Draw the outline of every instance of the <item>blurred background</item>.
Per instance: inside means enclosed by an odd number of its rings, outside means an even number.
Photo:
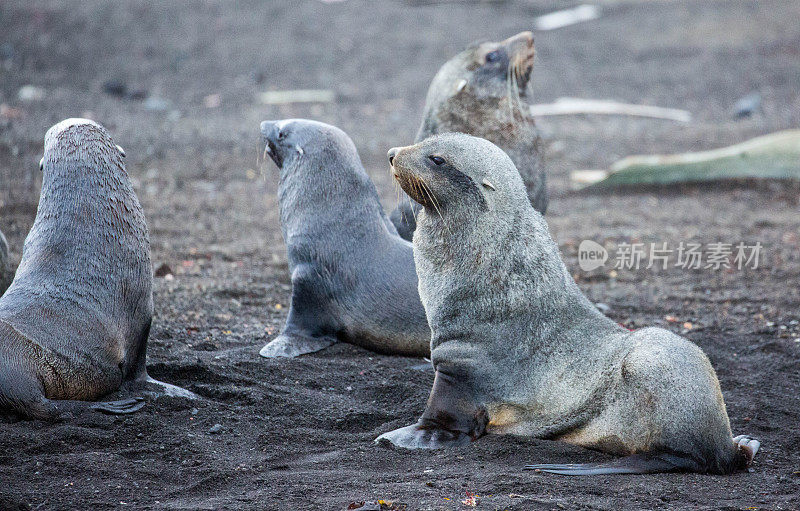
[[[546,218],[570,268],[591,300],[608,304],[610,317],[630,327],[661,323],[700,344],[717,367],[735,431],[765,438],[761,474],[748,480],[630,478],[623,483],[638,506],[654,509],[662,494],[704,505],[709,497],[733,499],[735,509],[763,501],[771,508],[796,498],[797,435],[800,334],[800,256],[797,187],[786,183],[688,187],[598,194],[572,191],[571,170],[604,168],[630,154],[680,152],[715,148],[800,124],[800,3],[794,0],[710,1],[674,0],[593,2],[597,17],[551,30],[537,29],[539,16],[578,5],[572,2],[525,0],[465,1],[318,1],[4,0],[0,2],[0,229],[6,234],[15,264],[35,215],[40,179],[38,165],[47,128],[66,117],[89,117],[105,125],[127,153],[126,165],[148,218],[156,277],[156,315],[149,352],[153,376],[220,400],[200,407],[192,437],[185,437],[186,407],[146,412],[128,420],[155,438],[143,449],[164,474],[134,464],[123,442],[135,441],[120,427],[117,443],[96,430],[48,430],[47,441],[18,424],[0,436],[9,465],[0,468],[18,494],[65,504],[84,503],[78,486],[65,491],[77,452],[106,453],[117,471],[103,473],[105,504],[168,495],[185,508],[198,506],[209,487],[223,495],[217,505],[230,505],[256,481],[267,496],[286,498],[302,509],[310,487],[322,492],[342,484],[321,502],[339,507],[341,493],[377,497],[396,491],[412,500],[460,494],[464,489],[507,495],[531,478],[510,469],[542,452],[542,445],[508,440],[481,440],[473,459],[437,454],[436,469],[453,475],[437,489],[410,475],[433,462],[395,453],[362,466],[363,451],[378,434],[419,414],[430,387],[429,374],[409,373],[401,363],[347,346],[282,367],[256,359],[257,350],[278,331],[285,318],[290,289],[275,197],[278,174],[272,163],[261,161],[260,120],[305,116],[339,126],[352,137],[388,211],[396,201],[385,158],[387,148],[412,142],[420,121],[428,84],[443,63],[476,39],[500,40],[524,30],[534,30],[537,51],[531,103],[549,103],[561,97],[601,99],[687,110],[690,122],[622,116],[584,115],[543,117],[536,122],[543,133],[551,199]],[[584,238],[608,247],[622,242],[763,242],[763,266],[752,272],[657,270],[577,272],[576,249]],[[551,504],[595,502],[598,507],[616,508],[603,483],[548,478],[525,487]],[[240,437],[218,453],[206,431],[217,421],[226,428],[232,420]],[[268,93],[302,89],[324,90],[322,101],[286,104]],[[281,457],[299,460],[300,470],[270,471]],[[56,447],[17,451],[21,437]],[[333,444],[343,449],[331,458],[305,458]],[[578,452],[560,445],[547,447],[555,457]],[[131,491],[124,472],[151,489]],[[25,479],[36,470],[32,481],[46,489],[26,491]],[[307,416],[307,410],[324,410],[325,420]],[[380,368],[379,374],[363,376],[363,366]],[[185,466],[186,450],[200,461]],[[347,392],[338,384],[359,381]],[[254,472],[239,473],[240,462]],[[386,470],[384,479],[367,475]]]

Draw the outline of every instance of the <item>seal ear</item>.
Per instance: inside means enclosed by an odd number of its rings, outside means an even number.
[[[44,161],[44,157],[43,157],[40,159],[39,166],[40,171],[43,171]]]
[[[487,180],[489,179],[484,178],[481,184],[486,188],[496,191],[496,189],[492,183]]]
[[[119,151],[121,155],[123,158],[126,157],[126,154],[124,150],[121,146],[117,145],[116,146],[116,147]]]

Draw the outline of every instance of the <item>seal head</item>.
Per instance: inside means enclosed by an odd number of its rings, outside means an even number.
[[[540,138],[527,103],[531,96],[531,81],[535,52],[532,32],[522,32],[503,41],[475,43],[444,64],[434,78],[429,88],[422,122],[416,137],[417,143],[434,135],[455,132],[468,134],[487,139],[500,147],[510,156],[523,180],[530,202],[541,214],[546,211],[548,199]],[[400,235],[410,240],[416,225],[415,216],[419,206],[404,200],[390,216]]]

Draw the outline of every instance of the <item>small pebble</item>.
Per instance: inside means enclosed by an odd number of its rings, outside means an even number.
[[[25,85],[19,89],[17,95],[19,100],[24,102],[31,101],[39,101],[45,98],[47,92],[43,88],[31,85]]]
[[[222,430],[222,425],[218,423],[217,423],[210,428],[208,432],[211,434],[217,434],[221,432]]]
[[[611,310],[610,306],[606,304],[601,302],[599,302],[595,303],[595,305],[598,310],[604,314],[608,314]]]
[[[748,117],[761,107],[762,97],[760,93],[756,92],[753,92],[739,99],[734,106],[733,116],[737,119]]]

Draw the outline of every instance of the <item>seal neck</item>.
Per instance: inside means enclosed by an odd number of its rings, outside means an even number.
[[[526,204],[524,212],[493,217],[489,223],[476,215],[471,221],[461,222],[457,229],[442,227],[442,219],[433,219],[428,211],[421,213],[414,239],[415,260],[420,279],[419,290],[433,334],[432,349],[451,340],[465,340],[478,343],[507,341],[498,337],[498,332],[511,332],[530,339],[530,344],[522,348],[531,352],[561,349],[577,337],[563,334],[578,324],[592,324],[591,333],[620,328],[600,313],[580,291],[568,271],[542,217]],[[497,221],[501,216],[507,220]]]
[[[49,285],[44,283],[51,278],[58,286],[58,292],[62,297],[72,295],[77,302],[95,302],[103,308],[119,302],[117,298],[139,292],[150,293],[152,273],[147,227],[141,207],[125,171],[118,151],[114,146],[85,148],[71,144],[58,153],[48,155],[36,218],[24,245],[22,258],[14,282],[30,279],[25,288],[30,293],[46,293]]]
[[[348,232],[348,237],[366,235],[374,231],[386,231],[386,226],[381,219],[385,216],[375,187],[359,161],[342,162],[342,155],[330,154],[325,159],[328,164],[309,159],[296,162],[282,169],[278,190],[282,231],[287,246],[292,246],[292,240],[309,238],[317,248],[326,245],[315,241],[340,235],[344,229]]]
[[[527,104],[523,102],[518,103],[510,97],[477,97],[466,89],[456,94],[440,100],[439,102],[427,105],[415,141],[419,142],[433,135],[451,132],[466,133],[489,140],[501,147],[508,147],[523,141],[535,141],[538,137],[534,121],[527,111]]]

